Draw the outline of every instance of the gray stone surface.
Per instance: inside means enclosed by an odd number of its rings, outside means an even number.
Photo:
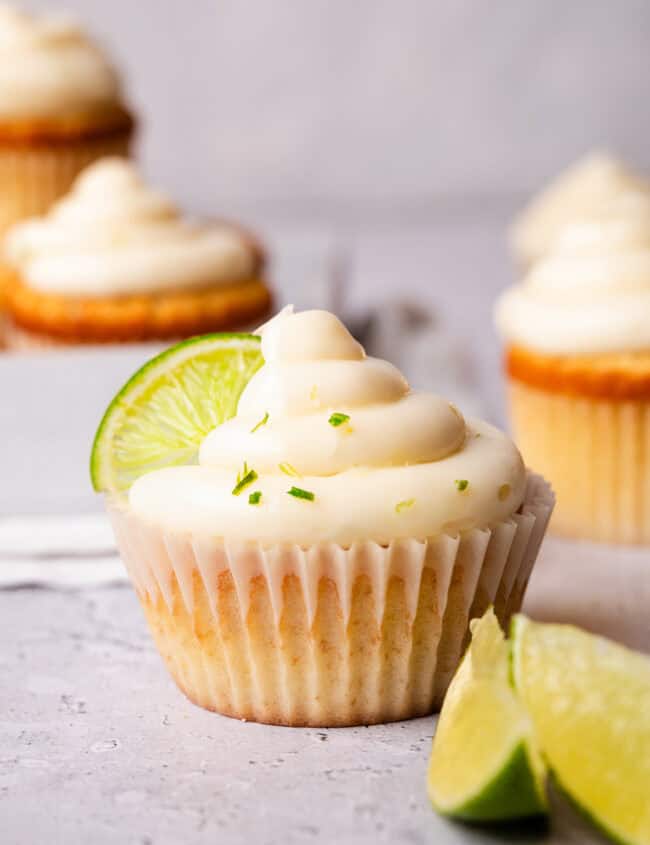
[[[525,827],[485,832],[451,824],[435,815],[427,804],[424,780],[434,723],[432,718],[378,727],[328,730],[279,728],[239,722],[200,710],[188,702],[173,685],[151,643],[133,592],[125,587],[73,593],[39,590],[0,591],[0,841],[5,845],[196,845],[200,843],[280,845],[299,843],[361,845],[384,843],[459,845],[463,843],[580,843],[594,841],[566,806],[556,813],[551,831]]]

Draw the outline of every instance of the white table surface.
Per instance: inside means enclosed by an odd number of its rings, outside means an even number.
[[[518,828],[488,832],[450,824],[434,814],[428,805],[423,781],[435,722],[433,718],[370,728],[322,730],[276,728],[242,723],[202,711],[185,700],[172,683],[152,645],[132,591],[126,586],[78,591],[31,589],[0,591],[0,841],[5,845],[48,843],[136,843],[142,845],[197,843],[378,843],[598,842],[562,801],[549,830]],[[0,358],[0,513],[76,513],[102,507],[88,486],[87,461],[92,435],[102,410],[115,391],[147,353],[139,347],[93,352]],[[349,304],[388,297],[397,277],[405,280],[400,293],[441,302],[443,314],[477,354],[486,395],[498,398],[497,353],[486,318],[491,296],[500,283],[490,233],[465,231],[438,234],[420,232],[393,238],[390,250],[384,237],[361,242]],[[633,620],[641,598],[644,612],[650,598],[634,588],[634,577],[648,586],[640,556],[551,541],[534,575],[527,602],[535,615],[595,624],[635,645],[650,647]],[[416,279],[417,265],[458,274],[455,298]],[[591,594],[563,591],[558,604],[557,583],[594,584]],[[486,284],[475,294],[474,275],[491,266]],[[615,583],[607,575],[610,564],[617,571]]]

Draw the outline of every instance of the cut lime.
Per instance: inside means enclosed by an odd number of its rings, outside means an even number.
[[[93,488],[98,491],[117,491],[127,489],[136,478],[153,469],[196,462],[200,442],[207,433],[236,413],[238,400],[246,384],[263,363],[259,337],[248,334],[211,334],[183,341],[155,357],[136,372],[111,402],[98,428],[93,445],[90,466]]]
[[[540,747],[559,785],[596,825],[619,842],[650,845],[650,660],[619,645],[570,626],[537,624],[519,615],[513,622],[513,670],[516,687],[532,718]]]
[[[505,821],[544,814],[547,806],[544,787],[544,766],[532,740],[531,722],[509,683],[509,649],[493,610],[489,609],[481,619],[472,622],[472,642],[449,688],[435,733],[428,773],[428,792],[433,805],[440,813],[466,821],[479,822]]]

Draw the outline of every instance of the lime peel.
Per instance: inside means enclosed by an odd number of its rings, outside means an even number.
[[[241,392],[263,362],[259,336],[243,333],[204,335],[186,340],[166,350],[149,361],[130,378],[111,402],[100,423],[93,444],[90,463],[91,480],[95,491],[113,493],[126,490],[140,475],[157,468],[195,463],[201,441],[207,433],[235,414]]]
[[[437,812],[463,821],[492,822],[544,815],[548,810],[544,784],[545,767],[535,747],[530,720],[509,682],[509,649],[494,613],[490,608],[483,618],[472,623],[472,642],[448,691],[435,734],[428,773],[429,796]]]
[[[598,828],[615,841],[629,845],[648,845],[650,837],[650,659],[622,646],[569,625],[539,624],[519,615],[514,618],[511,629],[513,678],[518,694],[531,716],[537,739],[556,783],[578,809]]]

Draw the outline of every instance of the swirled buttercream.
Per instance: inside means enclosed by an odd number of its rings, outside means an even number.
[[[496,323],[507,342],[552,354],[593,354],[650,349],[650,196],[645,192],[628,192],[615,199],[595,216],[591,216],[567,226],[546,258],[535,265],[521,284],[511,287],[500,298],[496,307]]]
[[[317,310],[293,314],[281,314],[263,329],[262,348],[265,364],[251,380],[240,398],[237,415],[208,434],[201,446],[198,465],[152,471],[136,481],[129,493],[131,507],[144,518],[182,530],[199,531],[233,539],[301,543],[329,541],[345,544],[368,539],[382,542],[401,537],[426,537],[490,524],[508,517],[522,503],[526,473],[517,449],[505,435],[483,422],[466,422],[454,405],[435,395],[412,392],[402,374],[389,363],[368,356],[334,315]],[[237,496],[237,481],[248,474],[251,483]],[[249,493],[259,493],[259,503],[249,503]],[[291,495],[292,486],[302,492]]]
[[[0,5],[0,119],[57,118],[118,106],[121,101],[121,87],[117,74],[98,47],[70,20],[59,17],[30,15],[6,5]]]
[[[230,227],[213,223],[200,224],[184,218],[168,198],[145,185],[128,161],[112,157],[93,164],[81,174],[69,195],[57,203],[45,217],[21,222],[8,232],[5,242],[6,261],[18,270],[23,280],[33,288],[44,292],[92,297],[142,294],[240,281],[251,277],[255,262],[252,248],[242,235]]]
[[[524,209],[514,223],[511,230],[511,242],[514,250],[524,266],[528,266],[540,259],[549,251],[566,225],[578,220],[583,221],[590,217],[599,217],[611,202],[625,192],[650,190],[650,186],[621,162],[606,153],[595,152],[580,160],[562,173]]]

